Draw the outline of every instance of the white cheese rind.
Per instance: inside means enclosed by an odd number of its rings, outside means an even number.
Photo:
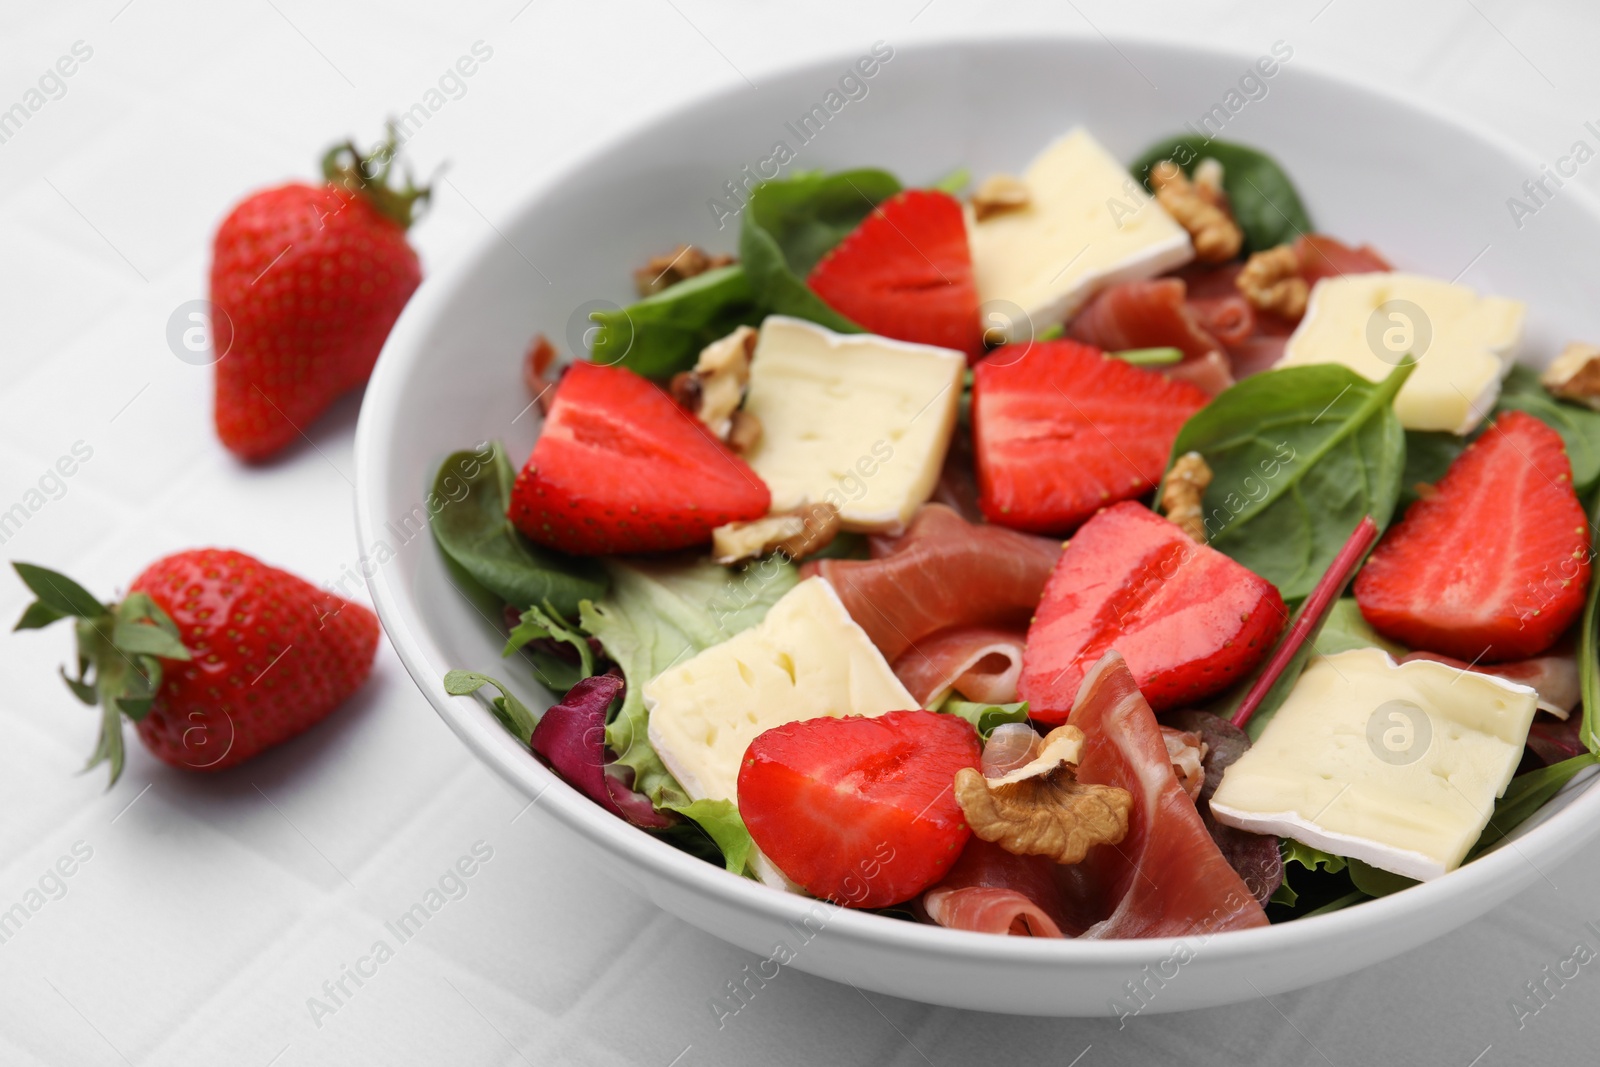
[[[1481,296],[1466,286],[1414,274],[1385,272],[1324,278],[1313,287],[1305,316],[1288,341],[1278,367],[1336,362],[1375,382],[1390,374],[1409,343],[1431,335],[1418,365],[1395,399],[1395,411],[1406,429],[1469,433],[1486,417],[1498,397],[1501,382],[1514,363],[1521,338],[1526,306],[1522,302],[1494,296]],[[1414,322],[1415,314],[1402,306],[1381,313],[1379,309],[1390,301],[1405,302],[1421,310],[1425,323]]]
[[[773,605],[761,623],[662,672],[643,686],[642,696],[649,713],[647,734],[659,757],[692,799],[724,799],[737,802],[737,779],[746,748],[761,732],[786,723],[827,716],[875,715],[919,706],[859,625],[854,622],[828,581],[816,576],[799,583]],[[756,856],[752,865],[763,881],[780,888],[794,888],[765,857]]]
[[[1150,278],[1187,263],[1194,255],[1188,234],[1094,138],[1080,126],[1046,147],[1021,176],[1031,199],[1025,208],[998,213],[980,222],[969,210],[967,218],[975,281],[980,301],[1013,303],[1022,313],[1021,317],[988,307],[984,327],[1002,330],[1007,341],[1023,340],[1068,318],[1099,290],[1119,282]]]
[[[842,528],[865,533],[901,530],[934,490],[957,419],[966,356],[955,350],[897,341],[869,334],[839,334],[803,320],[772,315],[763,322],[752,363],[745,409],[761,423],[761,438],[745,459],[772,491],[772,510],[785,511],[810,503],[832,503],[838,508]]]
[[[1217,821],[1245,830],[1283,836],[1408,877],[1426,881],[1459,866],[1488,823],[1494,804],[1515,773],[1536,708],[1537,695],[1530,687],[1427,660],[1398,665],[1381,649],[1358,649],[1313,659],[1256,743],[1226,771],[1210,805]]]

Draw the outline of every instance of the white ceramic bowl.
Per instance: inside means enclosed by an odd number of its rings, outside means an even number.
[[[1295,178],[1320,229],[1352,242],[1371,241],[1396,263],[1529,302],[1529,355],[1546,359],[1566,337],[1600,337],[1600,313],[1582,267],[1600,244],[1600,207],[1573,184],[1517,228],[1504,201],[1540,171],[1538,159],[1456,120],[1303,68],[1291,56],[1235,115],[1226,108],[1257,58],[1130,41],[1059,38],[994,40],[900,49],[810,141],[801,145],[790,124],[836,88],[856,53],[760,78],[759,90],[740,85],[632,130],[529,197],[452,270],[426,281],[395,326],[367,392],[357,433],[358,529],[378,613],[403,662],[437,711],[473,752],[662,907],[713,934],[764,956],[784,943],[802,970],[901,997],[966,1008],[1043,1015],[1106,1015],[1144,969],[1171,976],[1177,941],[1057,941],[978,935],[859,914],[774,891],[686,855],[610,815],[542,768],[474,699],[446,697],[439,679],[458,666],[510,677],[531,704],[542,696],[527,672],[502,662],[494,609],[480,610],[453,586],[419,516],[432,475],[445,454],[487,438],[503,439],[516,463],[530,451],[538,422],[518,381],[518,360],[533,333],[543,331],[571,352],[591,301],[628,301],[631,267],[681,241],[734,251],[737,219],[720,231],[707,204],[784,141],[797,153],[789,169],[882,166],[917,185],[964,164],[976,175],[1017,170],[1049,139],[1080,122],[1123,159],[1217,107],[1228,117],[1221,136],[1267,148]],[[1513,895],[1600,832],[1600,792],[1572,785],[1506,846],[1437,881],[1327,916],[1185,943],[1193,957],[1155,991],[1148,1012],[1182,1010],[1272,994],[1356,970],[1444,934]]]

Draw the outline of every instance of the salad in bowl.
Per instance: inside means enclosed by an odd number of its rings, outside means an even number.
[[[1542,373],[1520,364],[1525,306],[1452,280],[1398,270],[1362,235],[1320,233],[1289,174],[1258,147],[1180,135],[1120,162],[1083,127],[1048,142],[1020,174],[952,175],[918,188],[881,169],[797,172],[737,188],[738,246],[717,252],[681,244],[631,270],[639,301],[594,312],[583,351],[560,352],[542,333],[504,376],[543,423],[527,456],[490,441],[450,455],[437,470],[432,532],[461,586],[504,607],[504,669],[446,674],[446,692],[481,697],[527,752],[611,815],[743,878],[897,921],[1040,939],[1202,938],[1354,907],[1471,864],[1600,757],[1592,511],[1600,478],[1600,347],[1570,343]],[[541,713],[512,692],[531,677],[550,692]]]

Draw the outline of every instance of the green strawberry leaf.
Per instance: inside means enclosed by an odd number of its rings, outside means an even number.
[[[117,703],[120,710],[135,722],[141,721],[148,712],[153,703],[153,697],[137,698],[118,698]]]
[[[28,605],[23,614],[12,629],[18,631],[42,628],[68,615],[41,601],[34,601]]]
[[[157,656],[168,659],[186,661],[191,659],[191,654],[178,638],[161,627],[142,622],[131,622],[119,619],[113,624],[112,641],[117,648],[130,655],[142,655]]]
[[[98,702],[98,694],[94,686],[85,682],[81,675],[82,668],[80,668],[80,679],[74,679],[69,676],[63,666],[57,669],[62,679],[81,702],[88,706],[95,706]]]
[[[69,615],[90,618],[105,614],[108,609],[80,585],[68,577],[39,566],[13,561],[13,568],[26,585],[38,598],[41,603],[65,616]]]

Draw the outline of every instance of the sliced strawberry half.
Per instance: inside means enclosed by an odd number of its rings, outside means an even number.
[[[1589,532],[1585,514],[1573,488],[1570,465],[1560,435],[1540,420],[1521,411],[1503,415],[1455,460],[1430,496],[1416,502],[1378,545],[1355,583],[1354,592],[1363,616],[1380,632],[1410,646],[1472,662],[1495,662],[1532,657],[1549,648],[1580,613],[1591,573]]]
[[[1148,703],[1158,711],[1186,706],[1217,693],[1246,676],[1270,651],[1288,619],[1284,603],[1275,586],[1216,550],[1192,541],[1176,526],[1133,501],[1116,505],[1091,519],[1072,538],[1052,574],[1027,636],[1018,694],[1030,703],[1031,717],[1050,724],[1066,721],[1086,673],[1109,650],[1120,652]]]
[[[981,509],[990,521],[1014,528],[1049,534],[1067,534],[1102,507],[1149,493],[1162,475],[1172,444],[1185,421],[1209,401],[1208,394],[1195,387],[1134,366],[1074,341],[1056,341],[1009,345],[996,350],[975,366],[972,416]]]
[[[514,482],[508,516],[518,530],[535,542],[579,555],[668,551],[705,543],[717,525],[760,518],[770,509],[770,492],[757,474],[655,385],[627,369],[577,362],[564,374],[533,452]]]
[[[947,194],[929,190],[907,190],[881,204],[815,266],[808,277],[808,286],[836,311],[869,331],[891,338],[957,349],[976,360],[984,350],[964,215],[959,202]]]
[[[813,895],[848,907],[877,908],[911,899],[945,875],[971,835],[952,788],[958,770],[979,765],[980,747],[976,731],[961,717],[917,710],[892,712],[876,717],[817,718],[780,726],[760,734],[747,748],[737,786],[739,811],[756,845],[789,877]]]

